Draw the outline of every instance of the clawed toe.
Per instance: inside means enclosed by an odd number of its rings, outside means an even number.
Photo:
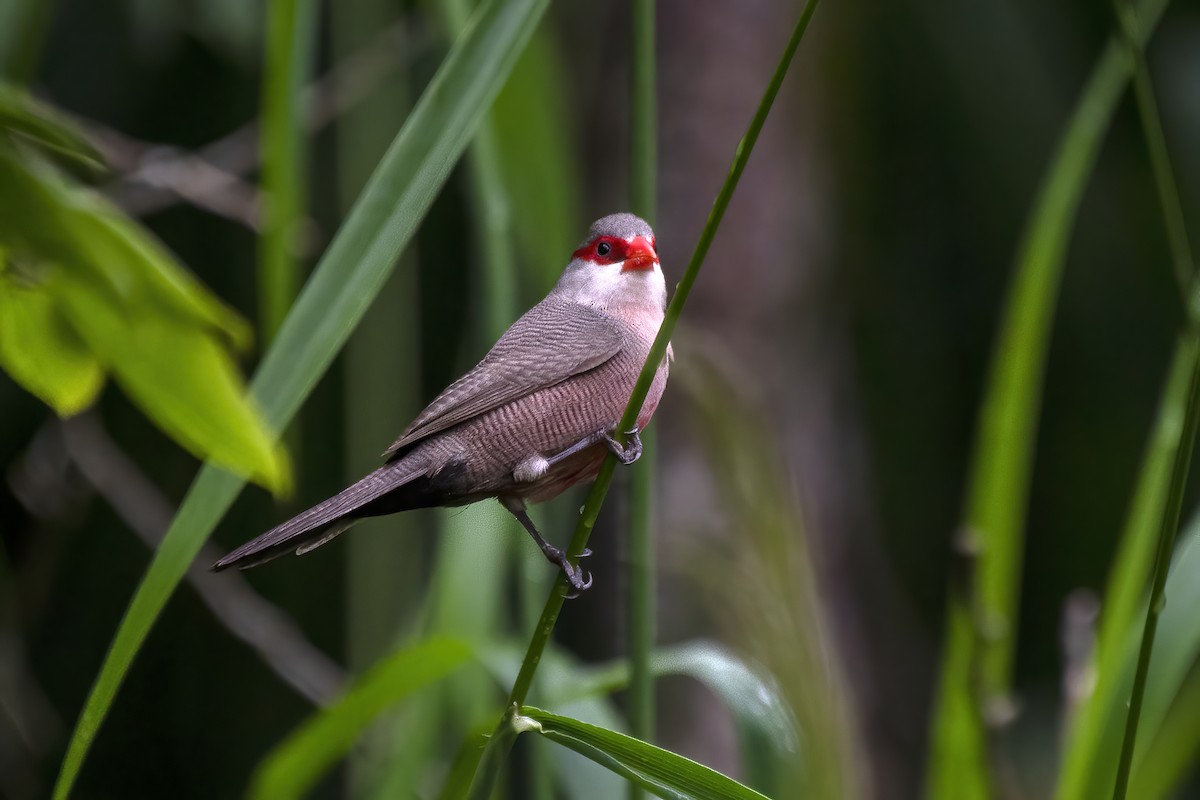
[[[626,435],[630,438],[624,446],[616,440],[613,436],[606,431],[601,431],[599,435],[605,442],[612,453],[625,465],[629,465],[638,460],[642,454],[643,448],[637,425]]]
[[[567,599],[573,599],[577,597],[592,586],[593,580],[591,574],[578,567],[564,564],[563,568],[569,584],[572,590],[564,597]]]
[[[559,564],[571,588],[570,592],[566,595],[567,600],[578,597],[580,593],[591,587],[593,580],[590,573],[577,566],[570,563],[564,556]],[[590,555],[590,550],[585,550],[580,556]]]

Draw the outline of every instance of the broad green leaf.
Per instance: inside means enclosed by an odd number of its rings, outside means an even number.
[[[1017,624],[1016,611],[1025,521],[1042,381],[1053,315],[1068,244],[1082,193],[1131,72],[1118,40],[1113,37],[1096,66],[1050,164],[1018,250],[1007,307],[1002,318],[976,434],[963,530],[968,556],[970,611],[962,607],[962,598],[952,599],[930,748],[927,791],[930,797],[974,798],[991,796],[992,790],[984,746],[983,717],[1008,701]],[[1167,0],[1147,0],[1141,4],[1142,35],[1150,35]]]
[[[367,727],[379,714],[416,692],[448,676],[471,656],[470,649],[465,643],[448,639],[430,639],[399,651],[379,663],[339,700],[329,707],[316,713],[291,734],[264,759],[253,778],[250,796],[267,800],[301,797],[349,750]],[[428,736],[428,731],[411,731],[412,737]]]
[[[19,384],[49,405],[62,417],[71,416],[91,405],[103,385],[105,372],[102,365],[68,322],[63,309],[44,283],[23,285],[0,272],[0,366]]]
[[[227,342],[245,343],[250,335],[243,321],[178,265],[138,227],[92,193],[71,188],[49,170],[20,162],[14,152],[0,146],[0,242],[27,257],[50,262],[47,286],[92,354],[117,377],[125,391],[154,422],[190,451],[280,492],[291,484],[287,460],[252,403],[227,348]]]
[[[51,169],[0,145],[0,245],[7,245],[24,254],[58,264],[67,270],[93,274],[106,283],[117,298],[127,306],[144,306],[168,315],[181,317],[228,339],[238,348],[248,345],[251,335],[249,325],[176,262],[152,236],[97,194],[70,186]]]
[[[49,154],[97,173],[104,168],[103,158],[78,129],[57,112],[14,86],[0,82],[0,133],[14,135],[32,143]]]
[[[487,0],[449,53],[310,278],[258,370],[251,387],[269,423],[277,429],[284,427],[316,384],[376,294],[456,162],[546,8],[548,0]],[[86,755],[137,652],[155,620],[206,539],[232,503],[244,483],[239,478],[207,465],[190,489],[126,612],[71,738],[53,796],[61,800],[68,796]]]
[[[218,341],[188,323],[145,307],[124,305],[88,276],[62,269],[52,284],[79,335],[141,410],[176,441],[217,464],[268,486],[288,487],[287,459],[267,433],[248,398],[238,370],[229,353]]]
[[[520,732],[534,732],[577,752],[660,797],[672,800],[765,800],[765,796],[709,768],[682,756],[614,731],[527,706],[521,708],[513,723]]]

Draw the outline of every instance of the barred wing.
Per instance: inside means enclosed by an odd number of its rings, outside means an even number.
[[[542,301],[510,327],[480,363],[436,397],[386,452],[385,457],[394,458],[421,440],[603,364],[620,352],[624,333],[612,318],[591,307],[570,303]]]

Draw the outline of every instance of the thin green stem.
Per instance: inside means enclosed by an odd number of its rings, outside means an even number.
[[[808,0],[745,135],[739,144],[730,170],[717,196],[685,272],[666,311],[664,319],[634,388],[618,429],[618,436],[631,429],[644,402],[658,367],[665,357],[670,338],[748,160],[805,31],[819,1]],[[560,573],[556,579],[534,632],[509,698],[508,711],[501,719],[487,747],[468,796],[473,800],[487,800],[501,765],[515,738],[511,709],[521,707],[527,698],[537,669],[562,607],[567,589],[566,575]],[[611,455],[605,459],[589,492],[568,550],[571,562],[576,563],[590,536],[611,482],[616,461]]]
[[[270,343],[295,299],[300,283],[298,256],[306,198],[302,151],[305,127],[301,118],[300,93],[307,79],[311,62],[316,6],[314,0],[272,0],[268,8],[267,37],[263,84],[262,173],[263,205],[260,253],[260,328],[263,346]]]
[[[656,566],[654,531],[654,490],[656,463],[655,435],[647,430],[642,436],[644,447],[640,467],[632,472],[629,483],[629,507],[628,647],[631,667],[628,715],[631,735],[644,741],[653,741],[655,728],[655,691],[650,659],[657,637]],[[632,7],[630,197],[632,211],[654,226],[657,216],[657,132],[655,38],[655,0],[634,0]],[[629,800],[639,800],[646,795],[643,788],[631,782],[629,788]]]
[[[1192,285],[1194,264],[1186,228],[1185,218],[1168,152],[1157,103],[1138,30],[1136,12],[1127,0],[1114,0],[1114,7],[1120,31],[1132,68],[1132,82],[1142,128],[1151,162],[1155,184],[1164,218],[1175,275],[1186,303]]]
[[[1178,346],[1189,350],[1187,356],[1191,363],[1191,377],[1179,448],[1173,463],[1166,507],[1163,517],[1151,588],[1142,637],[1113,793],[1114,800],[1124,800],[1128,787],[1137,732],[1150,662],[1158,621],[1165,603],[1165,586],[1175,542],[1197,428],[1200,418],[1200,332],[1193,325],[1183,336]]]
[[[1191,376],[1180,441],[1171,469],[1170,481],[1154,566],[1150,593],[1113,792],[1114,800],[1123,800],[1127,793],[1147,679],[1159,617],[1165,604],[1165,586],[1175,542],[1197,428],[1200,423],[1200,307],[1197,300],[1200,295],[1200,281],[1196,277],[1181,203],[1175,182],[1134,10],[1127,0],[1114,0],[1115,12],[1128,57],[1131,61],[1133,85],[1140,118],[1153,169],[1177,280],[1181,285],[1189,313],[1189,324],[1178,345],[1191,365]]]

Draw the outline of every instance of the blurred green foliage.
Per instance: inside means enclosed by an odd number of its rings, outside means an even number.
[[[289,464],[248,397],[229,348],[246,348],[250,337],[245,321],[205,289],[137,225],[92,192],[70,184],[28,145],[93,169],[100,165],[97,151],[76,131],[9,87],[0,87],[0,250],[5,257],[0,269],[0,296],[10,313],[4,316],[0,366],[64,417],[80,412],[95,400],[106,372],[111,372],[149,417],[189,450],[283,493],[290,488]]]

